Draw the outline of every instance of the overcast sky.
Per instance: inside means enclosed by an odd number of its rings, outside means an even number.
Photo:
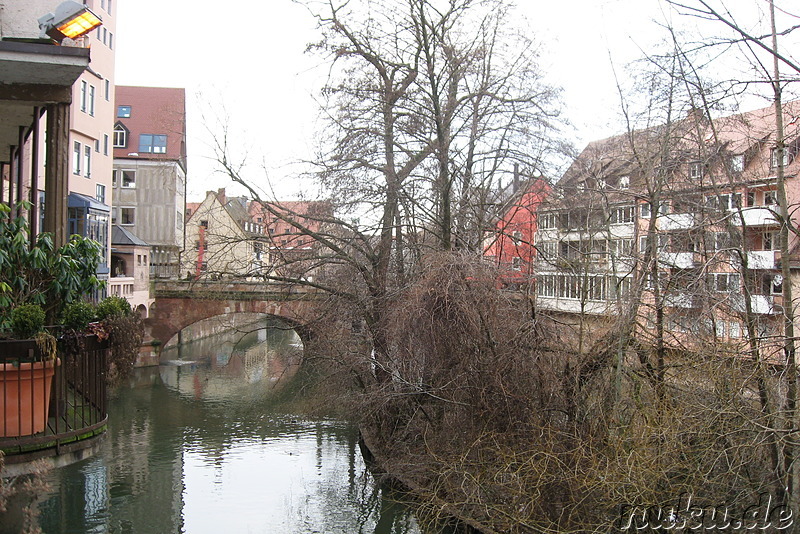
[[[188,100],[189,200],[200,200],[206,190],[228,185],[212,173],[205,123],[213,116],[228,116],[232,140],[248,147],[250,161],[264,161],[270,178],[284,198],[293,195],[296,184],[288,179],[299,170],[292,162],[310,157],[318,112],[313,93],[325,71],[318,58],[304,53],[307,44],[317,38],[315,24],[304,7],[287,0],[241,0],[233,4],[217,0],[172,1],[156,0],[119,0],[117,22],[116,84],[123,85],[185,87]],[[566,112],[575,129],[569,133],[580,148],[589,141],[621,132],[619,106],[612,63],[618,68],[639,57],[665,37],[660,25],[673,16],[660,0],[518,0],[518,5],[543,49],[542,65],[551,84],[562,87]],[[138,27],[147,27],[143,37],[136,36]],[[736,4],[765,0],[728,0]],[[222,9],[228,5],[235,7],[228,15]],[[779,0],[778,4],[791,4],[798,0]]]

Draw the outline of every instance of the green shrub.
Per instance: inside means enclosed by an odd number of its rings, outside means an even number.
[[[11,312],[11,329],[14,336],[19,339],[26,339],[33,338],[36,334],[44,329],[46,319],[44,310],[37,304],[24,304],[14,308]]]
[[[87,302],[83,301],[75,301],[66,305],[63,312],[62,321],[63,326],[67,329],[78,331],[82,331],[86,330],[90,322],[94,321],[95,315],[95,310],[94,306]]]
[[[117,296],[110,296],[101,301],[97,306],[96,311],[97,319],[100,321],[110,318],[117,317],[125,317],[132,314],[132,310],[130,304],[125,298]]]

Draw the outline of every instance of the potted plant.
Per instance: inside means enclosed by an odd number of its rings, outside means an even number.
[[[55,324],[65,305],[82,299],[102,286],[95,274],[100,260],[100,245],[93,240],[74,235],[65,246],[55,249],[51,235],[46,233],[39,234],[34,243],[30,244],[28,222],[22,215],[28,208],[27,202],[17,205],[17,216],[12,218],[10,206],[0,204],[0,362],[3,372],[0,376],[0,413],[4,414],[4,420],[0,422],[0,437],[27,435],[43,431],[47,421],[48,406],[53,373],[59,362],[56,356],[56,339],[45,330],[45,324]]]
[[[10,314],[11,329],[16,339],[0,341],[0,350],[4,356],[0,367],[0,411],[3,415],[3,420],[0,424],[0,437],[14,437],[35,434],[44,430],[47,422],[50,400],[50,392],[55,369],[60,362],[56,355],[56,339],[44,329],[45,311],[38,304],[23,304],[13,309]]]

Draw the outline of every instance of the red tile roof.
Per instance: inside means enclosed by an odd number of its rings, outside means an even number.
[[[115,117],[115,121],[123,124],[129,133],[127,148],[114,148],[114,158],[136,157],[148,159],[164,159],[181,161],[185,167],[186,147],[186,131],[185,88],[176,88],[117,86],[115,90],[116,106],[131,106],[130,118]],[[139,153],[139,134],[167,135],[166,153]],[[130,154],[139,154],[131,157]]]

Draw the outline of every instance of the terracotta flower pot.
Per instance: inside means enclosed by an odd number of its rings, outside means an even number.
[[[47,423],[51,388],[55,367],[60,364],[60,358],[53,361],[35,362],[15,364],[10,363],[0,364],[0,413],[4,414],[4,418],[0,423],[0,437],[14,437],[30,435],[44,431]]]

